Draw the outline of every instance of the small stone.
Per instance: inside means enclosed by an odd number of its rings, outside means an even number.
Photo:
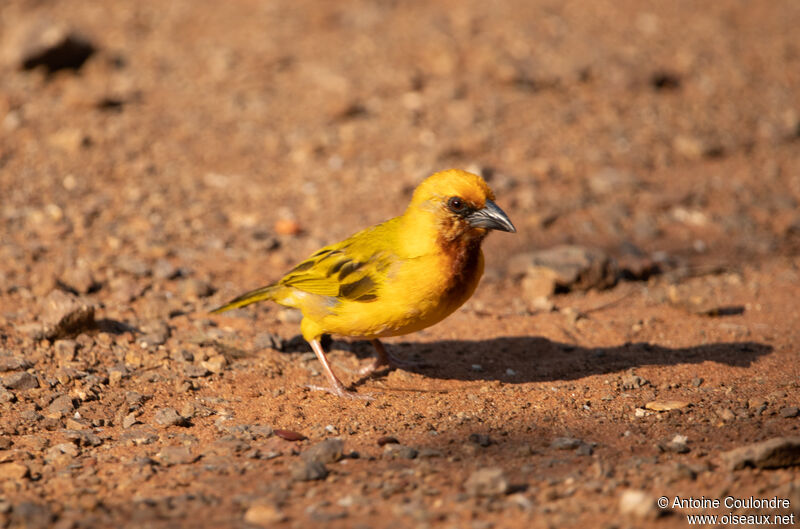
[[[31,367],[31,363],[22,358],[14,356],[0,356],[0,372],[17,371],[23,371]]]
[[[27,390],[37,388],[39,387],[38,379],[34,376],[27,372],[23,371],[23,372],[14,373],[4,376],[0,381],[5,388],[15,390]]]
[[[629,390],[638,389],[651,383],[649,381],[633,373],[629,373],[622,378],[621,385],[622,389]]]
[[[792,418],[797,417],[800,413],[800,408],[794,406],[789,407],[784,407],[780,409],[779,413],[781,417],[786,418]]]
[[[95,46],[84,36],[78,33],[65,24],[41,19],[27,25],[26,31],[19,33],[18,42],[12,46],[12,53],[20,68],[27,70],[42,67],[49,73],[65,69],[78,70],[96,51]]]
[[[53,400],[48,407],[48,411],[51,416],[61,417],[70,414],[74,409],[73,399],[68,395],[60,395]]]
[[[584,443],[581,439],[565,437],[559,437],[554,439],[551,443],[551,448],[562,450],[573,450],[578,448]]]
[[[225,367],[227,364],[227,360],[225,356],[219,354],[211,357],[208,360],[201,362],[201,366],[213,373],[219,373],[223,372]]]
[[[18,462],[8,462],[4,463],[0,463],[0,480],[20,480],[28,476],[29,470],[27,466]]]
[[[630,489],[622,491],[619,501],[619,509],[621,514],[644,519],[653,519],[658,517],[661,512],[653,498],[643,491]]]
[[[310,447],[301,454],[301,458],[308,462],[319,462],[325,464],[337,462],[343,458],[344,442],[339,439],[327,439]]]
[[[215,291],[214,287],[209,282],[194,278],[182,280],[179,287],[181,296],[186,299],[195,300],[207,297],[213,295]]]
[[[294,431],[282,429],[275,429],[274,434],[279,437],[288,441],[301,441],[307,439],[307,437],[300,433]]]
[[[75,334],[94,326],[95,305],[86,299],[65,292],[61,290],[54,290],[43,300],[41,319],[43,326],[41,334],[45,338],[50,340]]]
[[[23,501],[13,506],[9,518],[9,527],[15,528],[36,529],[44,529],[52,527],[55,519],[55,515],[48,506],[28,501]]]
[[[80,446],[84,446],[93,447],[100,446],[103,442],[101,438],[90,430],[64,430],[64,435],[67,439],[76,443]]]
[[[167,407],[168,408],[162,408],[157,411],[154,417],[155,420],[158,425],[165,428],[172,426],[184,426],[188,425],[188,421],[183,417],[179,415],[175,409]]]
[[[665,401],[653,401],[646,403],[645,408],[654,411],[666,411],[678,409],[682,409],[691,406],[689,402],[674,400],[667,400]]]
[[[531,282],[526,290],[526,296],[532,298],[550,295],[560,290],[567,291],[575,290],[584,291],[595,288],[607,288],[616,284],[617,274],[617,267],[614,261],[601,250],[569,245],[563,245],[539,251],[524,253],[512,257],[508,264],[508,272],[512,277],[527,278]]]
[[[55,445],[48,449],[45,455],[45,460],[49,462],[64,461],[68,462],[70,460],[78,456],[80,452],[78,447],[72,443],[61,443],[56,445]],[[66,459],[62,456],[67,456]]]
[[[54,342],[55,356],[60,363],[70,362],[74,361],[78,347],[77,341],[70,339],[65,339],[63,340],[57,340]]]
[[[483,497],[504,495],[508,493],[510,489],[509,483],[502,468],[497,467],[481,468],[473,472],[465,482],[464,487],[467,493],[473,496],[479,496]]]
[[[8,437],[4,436],[0,436],[0,450],[8,450],[13,445],[13,441]]]
[[[125,430],[140,422],[134,413],[129,413],[123,418],[122,425]]]
[[[160,463],[167,466],[189,464],[197,460],[197,456],[192,455],[191,451],[187,447],[181,446],[169,446],[161,449],[156,456]]]
[[[142,426],[140,427],[132,428],[123,432],[120,436],[119,440],[126,444],[135,446],[148,445],[158,441],[159,437],[158,435],[147,427]]]
[[[199,378],[207,376],[211,373],[206,367],[198,365],[192,364],[186,364],[183,368],[184,375],[190,378]]]
[[[392,459],[415,459],[419,452],[414,448],[399,444],[389,444],[384,446],[384,455]]]
[[[399,444],[399,442],[395,437],[389,436],[383,436],[379,438],[378,438],[377,442],[378,446],[384,446],[388,444]]]
[[[275,232],[281,235],[287,235],[291,236],[298,235],[302,230],[300,224],[296,221],[292,219],[278,219],[275,223],[273,228]]]
[[[298,461],[291,465],[290,470],[290,474],[293,481],[308,481],[321,480],[326,478],[328,474],[327,469],[323,463],[316,461]]]
[[[765,441],[744,446],[722,453],[721,456],[730,470],[737,470],[745,467],[768,468],[779,468],[800,465],[800,437],[779,437]]]
[[[12,403],[17,401],[16,397],[13,393],[9,391],[4,387],[2,385],[2,381],[0,381],[0,403]]]
[[[258,502],[250,507],[245,513],[244,520],[246,523],[267,528],[273,526],[274,524],[283,522],[287,520],[287,516],[274,504],[266,502]]]
[[[473,433],[469,435],[468,440],[473,443],[482,447],[487,447],[491,445],[492,441],[489,435],[484,434]]]
[[[681,454],[690,452],[690,449],[688,446],[688,437],[680,434],[676,434],[673,439],[668,442],[666,446],[667,450],[672,452]]]
[[[726,408],[717,412],[718,416],[725,422],[733,422],[736,418],[736,416],[732,410],[728,408]]]

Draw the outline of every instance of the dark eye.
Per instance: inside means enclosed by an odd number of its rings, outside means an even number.
[[[451,197],[448,201],[448,206],[450,210],[456,213],[460,213],[465,209],[466,205],[464,200],[458,197]]]

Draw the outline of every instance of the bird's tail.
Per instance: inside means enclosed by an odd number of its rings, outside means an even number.
[[[273,284],[246,293],[211,311],[212,314],[217,314],[229,310],[243,307],[260,301],[273,299],[275,294],[278,289],[278,285]]]

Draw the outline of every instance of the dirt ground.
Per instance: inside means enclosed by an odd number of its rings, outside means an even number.
[[[690,514],[800,516],[800,416],[800,51],[798,2],[506,1],[142,1],[68,2],[2,0],[0,21],[0,527],[324,527],[371,528],[688,527]],[[452,166],[482,172],[519,232],[492,234],[484,245],[488,269],[473,299],[434,328],[386,342],[392,352],[419,365],[361,379],[354,372],[369,361],[370,343],[335,337],[327,344],[336,371],[372,401],[351,401],[305,388],[325,381],[319,365],[300,337],[297,314],[267,303],[212,317],[207,311],[241,292],[270,282],[319,247],[402,212],[415,185],[430,173]],[[609,288],[574,289],[541,298],[536,274],[514,274],[515,258],[563,244],[602,250],[617,262],[617,282]],[[674,498],[752,498],[787,499],[788,507],[672,506]],[[738,464],[728,451],[775,438],[785,448],[781,457]],[[661,511],[654,502],[663,495],[671,504]]]

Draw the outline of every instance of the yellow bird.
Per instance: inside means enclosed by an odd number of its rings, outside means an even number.
[[[213,311],[217,313],[267,300],[302,311],[301,331],[323,366],[331,387],[326,389],[337,396],[358,397],[345,387],[333,372],[320,343],[323,333],[371,339],[376,351],[376,360],[364,373],[392,363],[379,338],[408,334],[429,327],[447,317],[471,297],[483,273],[484,263],[481,244],[489,230],[517,232],[508,217],[494,202],[494,194],[481,177],[462,170],[452,169],[436,173],[424,180],[415,190],[410,204],[402,215],[361,231],[341,242],[324,247],[296,266],[277,282],[246,293]]]

